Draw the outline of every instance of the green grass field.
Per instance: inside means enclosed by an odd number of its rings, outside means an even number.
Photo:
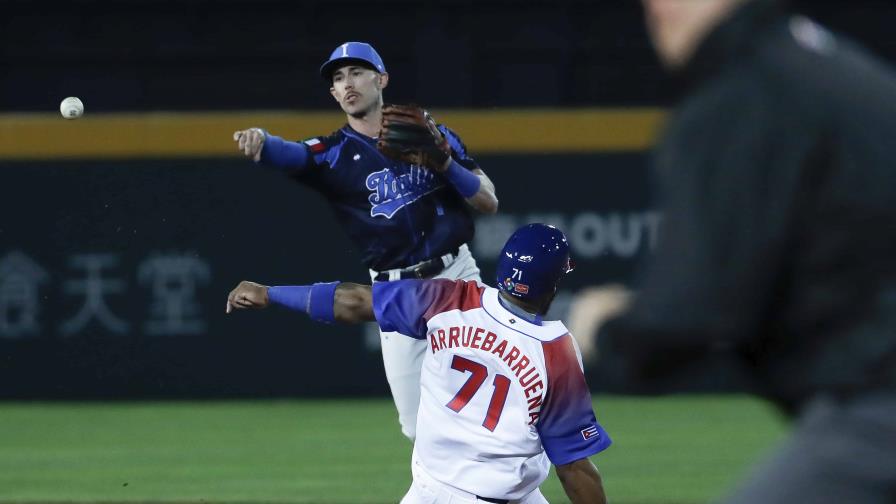
[[[280,401],[125,403],[0,403],[0,502],[55,502],[80,503],[110,502],[174,503],[395,503],[409,486],[410,443],[401,436],[392,404],[387,400],[348,400],[314,401]],[[786,427],[765,404],[745,397],[696,397],[664,398],[595,397],[598,418],[614,439],[614,446],[592,459],[602,472],[607,490],[613,504],[684,504],[707,502],[721,495],[786,432]],[[555,474],[541,487],[550,502],[567,502]]]

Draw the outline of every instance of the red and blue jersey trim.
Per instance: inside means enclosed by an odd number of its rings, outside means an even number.
[[[571,335],[568,334],[557,339],[542,343],[548,380],[547,391],[537,427],[544,449],[553,465],[562,465],[591,456],[608,448],[612,442],[609,436],[597,421],[593,410],[590,392],[580,365]]]
[[[467,311],[481,307],[481,295],[485,288],[474,282],[435,279],[433,280],[403,280],[388,282],[376,282],[373,286],[373,305],[375,317],[383,331],[393,331],[419,339],[426,339],[427,322],[436,315],[454,310]]]

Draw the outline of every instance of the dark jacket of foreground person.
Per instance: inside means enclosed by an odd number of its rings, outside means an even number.
[[[896,389],[896,78],[889,67],[849,41],[833,35],[804,18],[784,15],[774,2],[759,0],[748,3],[707,37],[680,76],[688,93],[670,118],[653,161],[664,218],[659,244],[643,275],[636,300],[628,314],[605,325],[597,336],[598,354],[613,355],[621,374],[655,392],[666,391],[676,378],[701,368],[712,354],[726,353],[746,368],[756,390],[791,412],[820,392],[845,399],[863,391]]]

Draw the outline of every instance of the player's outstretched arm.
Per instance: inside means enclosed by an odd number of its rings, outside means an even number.
[[[572,504],[606,504],[607,500],[604,491],[601,477],[597,469],[587,457],[573,462],[555,467],[556,471],[563,487]]]
[[[375,321],[372,297],[372,289],[370,285],[364,285],[352,283],[340,283],[335,290],[334,301],[334,316],[337,321],[348,323],[355,323]]]
[[[282,305],[293,310],[307,313],[315,320],[325,322],[337,321],[347,323],[357,323],[375,320],[372,302],[372,286],[349,283],[332,282],[303,286],[277,286],[271,287],[248,281],[242,281],[229,293],[226,310],[227,314],[236,309],[252,309],[264,308],[273,303]]]
[[[270,134],[260,128],[251,128],[234,132],[233,138],[237,143],[238,149],[247,157],[258,163],[291,170],[304,169],[312,160],[307,147],[304,143],[287,141],[275,135]]]

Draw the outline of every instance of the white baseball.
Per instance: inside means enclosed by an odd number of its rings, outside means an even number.
[[[60,103],[60,112],[65,119],[76,119],[82,116],[84,111],[84,106],[81,100],[76,97],[67,97]]]

